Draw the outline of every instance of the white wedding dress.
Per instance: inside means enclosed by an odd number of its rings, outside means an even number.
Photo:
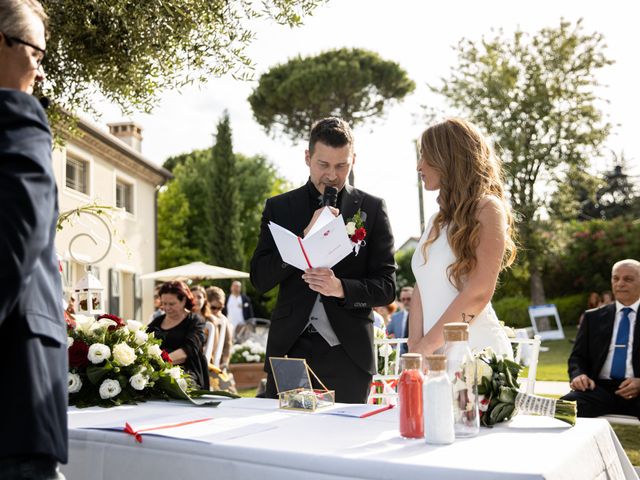
[[[432,328],[459,293],[449,280],[446,269],[455,261],[455,256],[448,242],[446,226],[442,229],[438,238],[428,248],[428,259],[425,264],[422,248],[431,229],[435,214],[431,219],[421,238],[412,258],[412,269],[420,292],[423,314],[423,332],[424,336]],[[470,349],[478,351],[490,346],[496,353],[512,358],[513,354],[510,342],[493,309],[490,302],[470,323],[469,334]],[[460,317],[455,321],[462,321],[462,311]]]

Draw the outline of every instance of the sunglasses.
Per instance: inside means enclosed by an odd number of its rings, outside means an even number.
[[[222,310],[223,307],[221,306],[210,306],[211,310],[215,312],[218,311]]]

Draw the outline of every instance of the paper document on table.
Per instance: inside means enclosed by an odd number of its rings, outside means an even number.
[[[191,413],[184,415],[171,415],[162,419],[139,417],[127,420],[125,415],[123,420],[116,422],[112,421],[83,427],[89,429],[121,431],[132,435],[138,442],[142,443],[142,437],[147,435],[160,436],[184,440],[209,443],[213,440],[218,441],[239,438],[276,428],[277,426],[252,422],[242,418],[221,418],[193,416]]]
[[[343,406],[338,406],[334,408],[331,408],[317,412],[321,414],[345,416],[360,418],[366,418],[390,409],[395,406],[393,405],[354,404],[353,405]]]
[[[351,253],[353,246],[348,236],[342,215],[334,217],[329,208],[325,208],[307,235],[302,239],[286,229],[272,222],[268,223],[270,230],[283,261],[300,269],[324,267],[330,268]]]

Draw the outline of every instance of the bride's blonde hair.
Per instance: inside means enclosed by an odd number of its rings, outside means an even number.
[[[451,118],[427,128],[421,136],[420,149],[421,160],[437,171],[440,177],[440,188],[438,200],[440,209],[434,219],[432,229],[427,240],[421,249],[426,263],[428,247],[439,237],[442,228],[447,226],[447,237],[456,259],[447,269],[449,280],[457,289],[461,289],[465,278],[477,265],[476,251],[479,243],[480,224],[477,218],[478,203],[484,198],[492,196],[502,201],[507,221],[506,243],[501,265],[501,270],[511,265],[516,258],[516,251],[513,215],[510,207],[505,198],[500,162],[481,133],[468,121],[456,118]]]

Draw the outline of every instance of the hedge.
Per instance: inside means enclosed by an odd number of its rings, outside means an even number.
[[[506,325],[516,328],[525,328],[531,326],[528,310],[530,303],[530,299],[525,297],[518,296],[516,297],[505,297],[493,303],[493,306],[499,319],[505,322]],[[581,314],[586,308],[587,298],[587,294],[577,294],[568,296],[548,299],[547,303],[556,305],[562,325],[576,325]]]

